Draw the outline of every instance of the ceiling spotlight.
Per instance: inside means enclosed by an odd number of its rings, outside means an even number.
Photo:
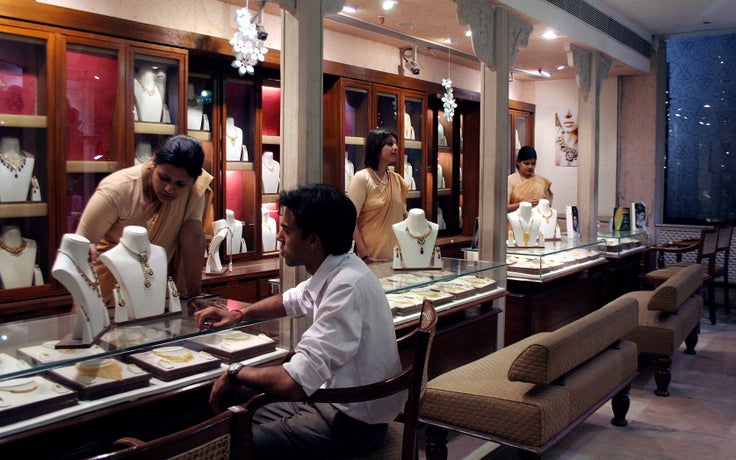
[[[542,34],[542,38],[548,39],[549,40],[554,39],[558,37],[556,33],[550,29]]]
[[[393,0],[385,0],[382,2],[382,6],[383,10],[391,10],[398,2],[399,1]]]
[[[469,29],[465,32],[465,36],[467,37],[471,37],[472,35],[472,31],[473,30]]]
[[[404,65],[410,70],[413,75],[419,75],[421,70],[418,61],[417,49],[416,45],[414,46],[401,49],[401,56],[404,61]]]
[[[564,65],[558,65],[555,69],[559,71],[564,69],[567,67]]]

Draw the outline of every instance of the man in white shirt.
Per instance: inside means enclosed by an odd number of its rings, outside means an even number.
[[[224,394],[236,385],[279,395],[295,401],[311,394],[319,388],[339,388],[375,383],[397,374],[401,369],[392,317],[384,292],[377,278],[357,256],[349,253],[356,216],[355,208],[345,194],[328,185],[311,185],[280,193],[279,201],[282,212],[281,226],[277,238],[280,243],[280,254],[288,266],[304,265],[311,277],[283,294],[269,297],[238,311],[227,311],[211,307],[195,312],[198,326],[217,328],[245,320],[312,315],[313,323],[304,333],[295,348],[295,354],[288,362],[281,365],[254,368],[235,363],[213,385],[209,403],[219,411]],[[256,412],[253,419],[253,443],[257,458],[300,458],[324,455],[351,455],[368,451],[378,446],[385,435],[387,425],[399,412],[405,400],[405,392],[382,399],[359,403],[339,404],[288,402],[267,405]]]

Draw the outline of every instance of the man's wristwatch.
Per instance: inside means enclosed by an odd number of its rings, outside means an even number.
[[[238,385],[239,383],[237,379],[237,375],[241,369],[246,366],[240,362],[235,362],[230,364],[227,370],[227,378],[228,382],[234,385]]]

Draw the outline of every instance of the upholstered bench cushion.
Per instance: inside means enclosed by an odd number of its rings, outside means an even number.
[[[654,291],[636,291],[625,294],[624,297],[636,299],[640,303],[639,314],[639,324],[634,331],[626,335],[625,339],[635,342],[642,353],[652,353],[672,356],[688,335],[698,324],[702,315],[703,299],[698,295],[690,297],[681,304],[675,313],[671,313],[651,310],[645,307],[650,301]]]
[[[497,438],[537,446],[541,446],[581,416],[620,384],[637,371],[637,349],[635,344],[627,341],[620,341],[618,349],[611,348],[606,350],[569,373],[565,376],[564,385],[553,385],[546,387],[524,382],[511,382],[506,377],[509,369],[520,351],[526,348],[537,337],[536,335],[437,377],[429,382],[421,408],[421,417],[429,422],[435,421],[479,432]]]
[[[544,333],[536,335],[534,340],[515,358],[508,371],[508,380],[525,382],[548,386],[560,377],[605,349],[637,327],[638,304],[633,298],[625,299],[619,298],[578,320],[566,325],[552,333]]]
[[[700,264],[693,264],[680,268],[675,272],[662,284],[655,289],[647,305],[647,309],[655,311],[674,312],[703,284],[703,278],[705,274],[705,267]]]

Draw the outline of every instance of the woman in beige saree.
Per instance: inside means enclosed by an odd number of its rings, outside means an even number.
[[[551,189],[551,181],[541,176],[535,175],[535,171],[537,156],[535,149],[530,146],[524,146],[518,151],[516,162],[517,168],[517,172],[508,176],[508,199],[507,212],[512,212],[517,210],[520,202],[528,202],[535,206],[537,205],[540,199],[546,199],[552,202],[553,196]]]
[[[409,187],[400,175],[387,169],[389,165],[395,163],[398,155],[398,136],[390,130],[383,128],[377,128],[369,132],[366,139],[365,156],[366,167],[355,174],[350,182],[348,196],[356,207],[358,216],[353,238],[355,242],[355,253],[368,264],[387,260],[393,257],[393,248],[397,244],[392,225],[403,220],[406,215],[406,199]]]

